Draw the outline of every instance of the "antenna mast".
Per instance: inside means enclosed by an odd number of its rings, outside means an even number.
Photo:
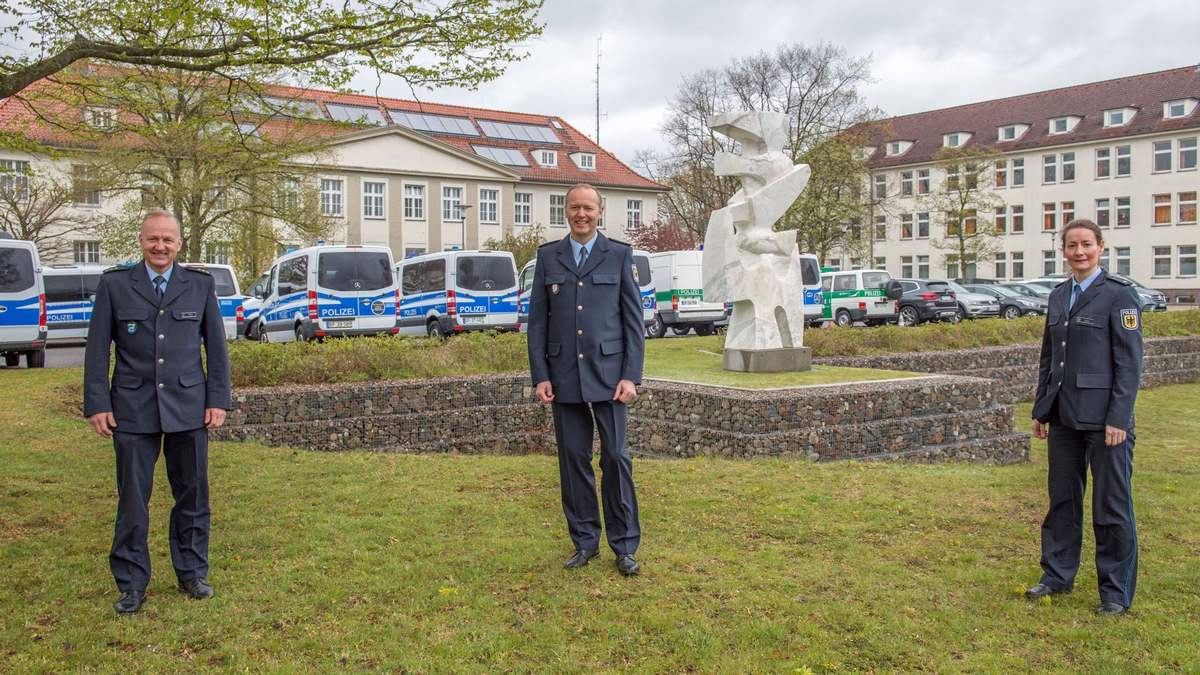
[[[601,48],[602,34],[597,40],[596,76],[594,81],[596,86],[596,122],[595,141],[599,146],[600,140],[600,120],[601,116],[600,109],[600,72]]]

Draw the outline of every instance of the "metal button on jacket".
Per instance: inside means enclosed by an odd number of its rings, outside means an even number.
[[[163,334],[159,334],[158,337],[159,340],[161,340],[165,339],[165,335]]]

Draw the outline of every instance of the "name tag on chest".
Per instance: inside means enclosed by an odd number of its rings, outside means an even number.
[[[1091,317],[1083,316],[1079,316],[1076,320],[1077,325],[1081,325],[1094,326],[1096,321]]]
[[[185,320],[198,318],[198,312],[194,311],[184,311],[179,313],[179,318]]]

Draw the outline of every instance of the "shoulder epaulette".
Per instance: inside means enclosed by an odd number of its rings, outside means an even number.
[[[560,243],[562,241],[560,240],[556,240],[554,241],[549,241],[542,244],[538,247],[539,249],[554,244]]]
[[[1111,276],[1106,276],[1106,279],[1127,286],[1133,286],[1134,284],[1132,281],[1126,278]]]
[[[631,245],[623,241],[619,240],[609,237],[608,240],[609,242],[629,247],[631,247]]]
[[[125,271],[130,269],[134,267],[136,263],[121,263],[105,269],[102,273],[105,274],[118,271]]]
[[[211,272],[204,268],[185,266],[180,266],[185,268],[192,272],[200,273],[211,276]]]

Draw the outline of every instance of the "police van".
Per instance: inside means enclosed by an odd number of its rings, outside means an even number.
[[[253,282],[243,303],[243,336],[247,339],[257,341],[261,339],[260,332],[261,327],[258,320],[263,300],[266,296],[269,278],[269,272],[261,275]]]
[[[37,250],[32,242],[0,237],[0,352],[3,356],[6,368],[19,366],[20,358],[24,354],[28,368],[44,368],[47,327],[44,282]]]
[[[678,335],[683,335],[694,329],[698,335],[712,335],[717,325],[728,321],[732,305],[704,301],[702,281],[702,251],[697,250],[661,252],[649,254],[651,270],[655,285],[656,304],[655,321],[648,329],[648,337],[655,338],[663,336],[669,327]]]
[[[46,303],[48,339],[53,341],[62,340],[78,340],[86,338],[91,317],[95,295],[104,267],[97,265],[55,265],[43,268]]]
[[[803,254],[798,255],[801,267],[801,282],[803,286],[804,302],[804,318],[810,324],[821,320],[824,310],[824,292],[822,284],[821,273],[818,258],[813,254]]]
[[[398,292],[393,275],[393,260],[389,247],[354,245],[323,245],[290,251],[273,261],[259,315],[261,324],[260,339],[264,342],[300,341],[332,337],[397,333],[398,307]]]
[[[400,293],[399,328],[402,334],[436,337],[466,331],[486,330],[509,331],[518,330],[518,291],[515,261],[511,252],[482,250],[452,250],[418,255],[404,259],[395,266]]]
[[[649,253],[634,249],[633,258],[635,278],[639,284],[644,324],[648,328],[655,323],[655,315],[657,306],[654,283],[651,271]],[[530,294],[536,263],[536,258],[525,264],[520,273],[519,282],[520,295],[518,320],[521,325],[522,333],[527,330]]]
[[[239,340],[243,334],[243,305],[245,298],[240,291],[238,283],[232,267],[228,265],[203,263],[181,263],[187,267],[206,271],[213,277],[215,289],[223,320],[227,341]]]
[[[821,272],[822,289],[824,298],[822,319],[840,326],[850,325],[854,322],[862,322],[868,325],[879,325],[896,322],[899,314],[898,301],[902,291],[898,283],[890,283],[893,277],[885,270],[825,271]]]

